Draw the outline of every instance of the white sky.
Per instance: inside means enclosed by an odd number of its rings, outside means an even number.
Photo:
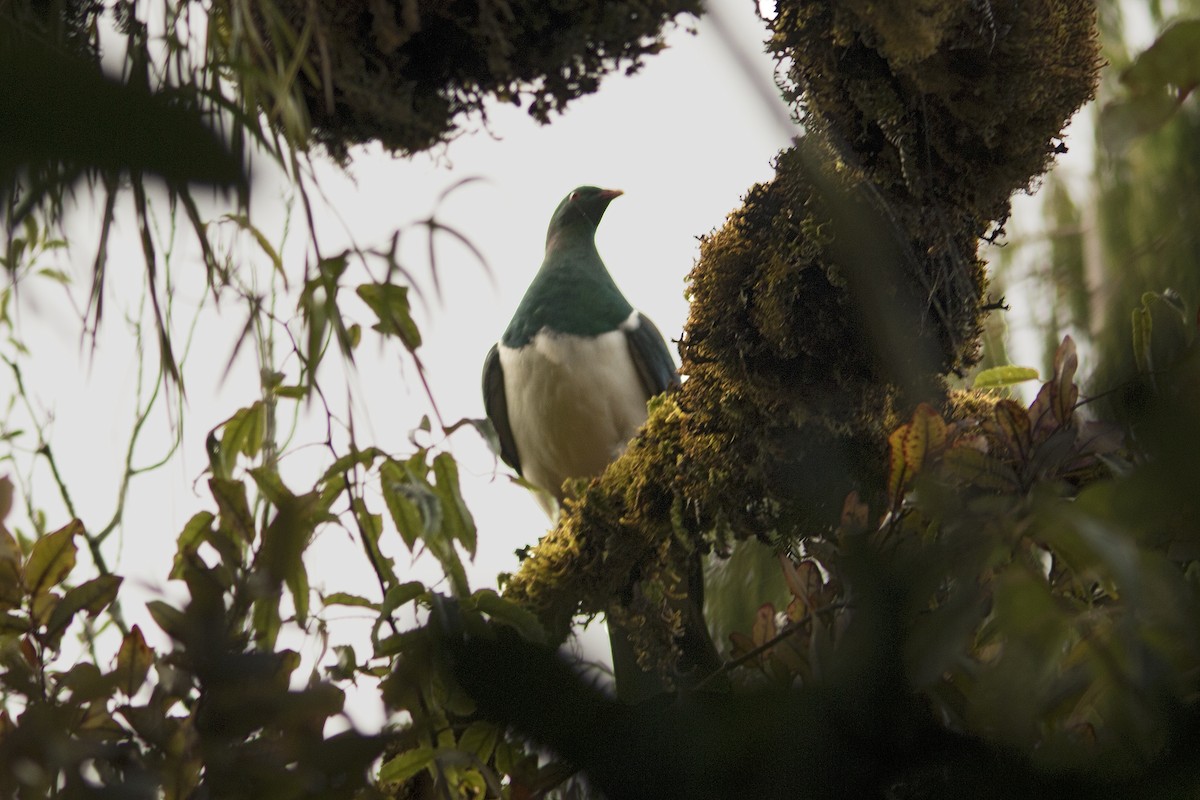
[[[753,182],[770,179],[772,159],[790,136],[737,67],[707,18],[696,25],[698,36],[675,30],[666,49],[634,76],[611,75],[596,94],[576,101],[550,126],[537,126],[521,108],[492,107],[487,127],[467,120],[468,132],[432,157],[394,159],[371,147],[357,152],[348,173],[320,163],[316,173],[329,205],[316,211],[323,253],[332,254],[349,244],[382,248],[395,232],[430,214],[441,191],[466,178],[483,178],[453,192],[436,211],[438,219],[464,233],[487,258],[493,279],[465,248],[444,239],[438,256],[443,295],[417,310],[425,341],[421,351],[444,420],[483,416],[479,382],[483,357],[503,329],[541,260],[546,223],[561,197],[580,183],[623,189],[599,229],[598,246],[615,278],[633,304],[650,316],[669,339],[679,338],[685,318],[684,280],[698,252],[697,236],[718,227]],[[82,343],[79,313],[49,281],[27,281],[17,303],[18,333],[32,352],[21,364],[39,413],[53,418],[47,434],[78,512],[90,530],[100,529],[111,516],[135,405],[136,350],[125,315],[137,315],[143,266],[131,214],[121,216],[110,256],[105,319],[97,351]],[[121,597],[127,614],[154,643],[164,639],[140,606],[164,592],[181,597],[165,583],[179,530],[196,510],[214,508],[205,488],[204,438],[210,429],[259,395],[250,345],[233,371],[222,380],[231,347],[246,318],[236,302],[223,301],[220,312],[204,312],[184,371],[187,387],[182,450],[166,467],[134,480],[123,528],[108,545],[109,564],[129,579]],[[479,552],[469,571],[473,587],[494,586],[496,573],[516,568],[515,548],[535,542],[548,522],[531,496],[512,485],[474,431],[462,430],[446,443],[459,461],[464,494],[479,526]],[[399,455],[409,451],[408,433],[429,410],[410,365],[403,364],[395,344],[381,350],[369,331],[358,353],[358,372],[345,380],[331,367],[321,377],[335,404],[353,393],[359,443],[373,443]],[[374,595],[375,581],[357,543],[338,531],[328,531],[313,546],[307,559],[314,588]],[[183,343],[192,311],[203,297],[203,271],[182,228],[173,262],[176,340]],[[75,305],[86,302],[97,210],[84,203],[72,218],[72,248],[56,264],[73,275]],[[725,21],[769,89],[774,65],[758,45],[765,33],[747,1],[720,0]],[[288,191],[269,168],[255,172],[253,219],[278,247],[287,215]],[[300,491],[326,456],[319,448],[303,448],[284,462],[284,479]],[[138,451],[139,464],[158,459],[179,420],[158,412]],[[34,471],[34,499],[49,512],[51,529],[67,521],[47,472],[40,464]],[[302,274],[305,244],[299,210],[293,210],[290,236],[282,249],[293,282]],[[401,234],[402,260],[415,275],[428,275],[424,232],[412,230]],[[267,274],[266,261],[252,245],[233,249],[245,274]],[[309,422],[302,424],[292,444],[320,442],[324,432]],[[586,652],[599,658],[605,646],[602,626],[591,626]],[[13,394],[12,375],[0,371],[0,399]],[[436,567],[415,566],[414,577],[433,581]],[[371,722],[369,700],[356,704],[360,721]],[[372,318],[359,304],[349,303],[366,329]],[[400,572],[410,563],[401,546],[393,551]],[[165,203],[159,201],[160,226],[169,228]],[[284,369],[294,381],[296,364],[285,361]],[[154,364],[153,343],[141,348]]]

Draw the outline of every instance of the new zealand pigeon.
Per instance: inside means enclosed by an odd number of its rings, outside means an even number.
[[[486,413],[497,431],[502,459],[529,482],[561,503],[565,479],[595,477],[620,454],[647,417],[647,399],[680,384],[667,344],[652,322],[633,308],[615,284],[595,246],[595,230],[610,202],[623,192],[583,185],[568,194],[557,207],[548,226],[544,260],[499,342],[489,351],[482,374]],[[622,700],[639,701],[664,691],[656,675],[640,671],[628,640],[610,626],[617,691]],[[719,664],[701,617],[703,583],[698,560],[689,581],[690,617],[698,631],[683,638],[700,638],[699,647],[704,670]]]

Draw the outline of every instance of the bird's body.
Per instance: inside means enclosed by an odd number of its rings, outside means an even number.
[[[525,347],[511,348],[501,344],[498,351],[508,405],[508,421],[526,480],[556,496],[567,479],[598,475],[622,450],[645,420],[647,396],[637,371],[624,330],[617,330],[590,337],[541,330]],[[639,323],[636,313],[629,318],[635,324]]]
[[[484,405],[497,434],[502,458],[531,484],[561,503],[564,481],[598,476],[623,450],[647,417],[647,400],[679,384],[679,377],[664,339],[649,319],[632,308],[613,280],[595,248],[595,230],[609,203],[622,192],[581,186],[563,199],[552,217],[547,234],[545,259],[499,342],[486,357],[483,376]],[[618,696],[639,701],[664,690],[656,675],[640,671],[628,640],[610,627]],[[698,561],[688,594],[698,619],[703,594]],[[716,657],[705,630],[701,635],[708,653],[707,668]]]
[[[594,238],[597,225],[609,203],[621,192],[582,186],[568,195],[555,211],[547,233],[545,259],[500,340],[486,359],[483,380],[485,406],[500,439],[502,458],[527,480],[560,502],[564,480],[597,476],[621,451],[647,417],[646,401],[678,383],[678,376],[664,339],[648,318],[634,310],[614,282],[597,251]]]

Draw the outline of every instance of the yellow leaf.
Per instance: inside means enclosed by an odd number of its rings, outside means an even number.
[[[910,431],[905,440],[904,456],[906,469],[909,477],[917,474],[924,465],[929,455],[943,446],[946,439],[946,425],[938,412],[931,406],[922,402],[914,412],[910,425]]]

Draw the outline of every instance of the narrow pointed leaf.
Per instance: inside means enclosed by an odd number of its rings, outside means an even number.
[[[982,370],[976,376],[972,385],[974,389],[979,390],[1003,388],[1031,380],[1035,380],[1039,377],[1037,369],[1026,367],[1005,365]]]

